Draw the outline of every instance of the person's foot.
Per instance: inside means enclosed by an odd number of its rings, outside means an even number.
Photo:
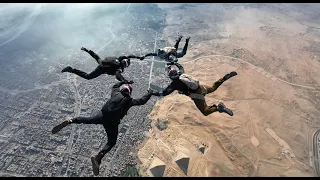
[[[52,134],[56,134],[57,133],[62,129],[68,125],[73,121],[71,120],[66,120],[64,121],[58,125],[53,128],[52,130]]]
[[[179,36],[180,37],[176,40],[178,41],[182,41],[180,40],[184,37],[183,36]]]
[[[97,157],[98,156],[92,156],[91,159],[93,172],[95,176],[99,175],[99,169],[100,163]]]
[[[230,72],[232,73],[227,74],[222,78],[225,80],[227,80],[234,76],[235,76],[238,74],[234,71]]]
[[[218,111],[221,113],[226,113],[231,116],[233,116],[233,112],[229,109],[221,102],[218,104]]]
[[[187,41],[189,41],[191,37],[187,37],[186,40]]]
[[[69,66],[65,67],[64,70],[63,68],[61,72],[63,73],[64,72],[72,72],[73,68]]]

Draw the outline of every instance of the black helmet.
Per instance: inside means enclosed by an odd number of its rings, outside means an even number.
[[[120,87],[120,91],[123,95],[127,96],[131,96],[132,92],[132,87],[128,84],[124,84]]]
[[[125,68],[129,67],[130,63],[130,59],[123,59],[121,62],[122,66]]]

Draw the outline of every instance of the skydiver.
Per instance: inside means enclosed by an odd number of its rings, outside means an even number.
[[[162,49],[158,49],[158,52],[156,53],[152,53],[146,54],[143,58],[150,56],[156,56],[169,62],[177,62],[179,57],[180,58],[183,57],[185,55],[186,55],[187,50],[190,37],[187,38],[184,46],[182,51],[178,53],[177,51],[179,46],[179,44],[183,36],[180,36],[176,41],[174,48],[177,50],[171,53],[167,53]]]
[[[120,74],[124,72],[124,68],[127,68],[130,64],[130,58],[136,58],[141,60],[145,59],[143,57],[135,56],[134,55],[124,56],[117,57],[109,56],[104,59],[102,59],[95,53],[91,50],[87,49],[83,47],[80,49],[88,53],[95,59],[98,64],[98,65],[95,70],[94,70],[90,73],[89,74],[80,70],[72,68],[73,67],[68,66],[64,68],[61,72],[66,72],[73,73],[83,78],[88,80],[93,79],[103,74],[114,75],[115,75],[117,80],[121,81],[125,81],[126,79]]]
[[[149,100],[152,95],[153,91],[149,90],[144,96],[139,99],[133,99],[131,96],[132,92],[132,88],[129,84],[133,83],[132,81],[128,82],[122,81],[113,85],[110,99],[106,102],[102,108],[96,115],[89,117],[78,117],[66,120],[52,129],[52,133],[55,134],[59,132],[63,128],[71,124],[102,124],[107,134],[108,139],[108,143],[104,147],[96,156],[92,156],[91,159],[93,171],[95,175],[99,175],[99,167],[101,163],[102,158],[104,157],[107,152],[109,152],[116,143],[118,135],[118,125],[120,124],[120,120],[126,115],[128,111],[131,107],[136,106],[144,105]]]
[[[233,116],[233,112],[229,109],[221,102],[218,105],[218,106],[214,104],[210,106],[207,105],[205,99],[205,95],[213,92],[224,82],[232,77],[237,75],[238,74],[234,71],[233,71],[217,81],[211,86],[206,85],[199,83],[199,87],[195,90],[191,90],[187,85],[180,80],[179,76],[184,73],[184,68],[178,63],[170,63],[172,64],[168,66],[168,74],[169,78],[173,81],[162,91],[152,93],[154,94],[152,95],[159,96],[165,96],[171,94],[173,91],[178,90],[180,94],[183,94],[189,96],[194,102],[197,107],[202,113],[203,115],[207,116],[217,111],[221,113],[226,113],[231,116]],[[174,64],[175,66],[172,65]]]

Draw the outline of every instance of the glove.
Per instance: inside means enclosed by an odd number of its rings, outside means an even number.
[[[88,50],[86,48],[82,47],[81,50],[88,52]]]
[[[161,91],[159,92],[153,92],[152,95],[157,96],[163,96],[163,92]]]
[[[150,89],[146,92],[149,94],[152,94],[153,96],[154,93],[152,89]]]
[[[127,82],[129,83],[127,84],[131,84],[135,83],[131,80]]]
[[[140,60],[144,60],[145,56],[141,56],[143,57],[139,57]]]
[[[174,65],[176,63],[174,62],[171,62],[167,63],[167,66]]]

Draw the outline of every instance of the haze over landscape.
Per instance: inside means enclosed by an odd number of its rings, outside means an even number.
[[[318,4],[249,3],[243,4],[223,4],[219,3],[205,4],[163,4],[143,3],[119,4],[9,4],[1,3],[0,8],[0,134],[0,176],[93,176],[90,157],[101,149],[108,140],[102,126],[94,125],[74,125],[67,127],[55,135],[50,134],[52,127],[69,117],[94,115],[109,98],[112,86],[117,80],[112,76],[104,75],[92,80],[85,80],[75,75],[60,72],[67,64],[88,72],[96,68],[96,61],[79,48],[84,47],[92,50],[101,56],[142,55],[173,44],[180,34],[184,36],[180,44],[181,49],[187,36],[191,37],[187,55],[179,60],[187,72],[209,86],[228,72],[236,71],[239,75],[224,83],[213,93],[206,96],[207,104],[222,102],[235,112],[233,117],[218,112],[204,117],[189,97],[176,93],[162,98],[152,97],[146,105],[132,108],[120,124],[117,144],[104,158],[100,167],[100,176],[127,176],[129,167],[137,168],[140,176],[165,176],[169,177],[202,176],[319,176],[319,161],[320,93],[320,13]],[[156,62],[152,63],[152,58],[147,58],[143,61],[134,59],[123,75],[133,81],[133,97],[139,97],[146,93],[149,86],[155,85],[163,88],[170,82],[164,69],[164,63]]]

